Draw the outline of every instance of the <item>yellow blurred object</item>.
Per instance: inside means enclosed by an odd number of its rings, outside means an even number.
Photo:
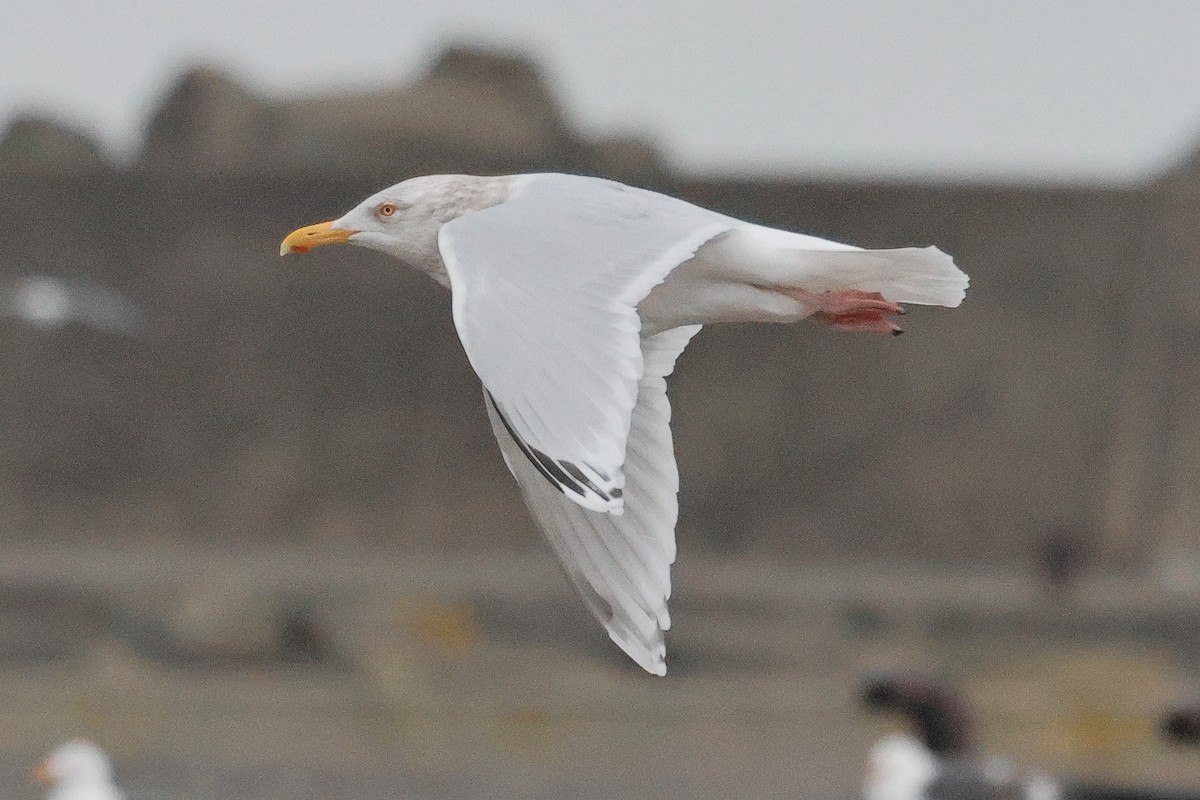
[[[35,783],[49,786],[55,783],[54,775],[52,770],[46,761],[42,761],[35,766],[30,775],[30,780]]]
[[[1093,711],[1085,711],[1070,721],[1067,731],[1069,747],[1078,754],[1085,755],[1101,754],[1119,748],[1126,747],[1134,743],[1149,743],[1153,736],[1153,727],[1138,717]]]
[[[983,676],[972,694],[980,699],[980,715],[990,729],[985,737],[1001,751],[1018,753],[1029,759],[1040,757],[1043,764],[1095,779],[1133,781],[1150,779],[1163,747],[1156,734],[1157,713],[1178,685],[1177,666],[1169,654],[1151,650],[1122,650],[1069,646],[1006,666],[1002,671]]]
[[[499,716],[494,743],[499,750],[513,754],[523,754],[527,756],[549,754],[567,738],[567,725],[562,718],[555,718],[543,708],[525,706]]]
[[[481,644],[485,638],[474,612],[473,607],[469,603],[461,602],[452,604],[430,604],[414,609],[409,617],[409,623],[421,643],[444,653],[464,653]]]

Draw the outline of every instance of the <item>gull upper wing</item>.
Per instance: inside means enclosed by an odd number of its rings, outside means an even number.
[[[731,228],[730,219],[673,198],[595,178],[560,175],[529,176],[501,204],[461,216],[440,228],[439,247],[452,285],[454,322],[469,359],[488,393],[489,410],[542,480],[585,509],[620,513],[624,507],[626,442],[644,368],[637,304],[677,266],[691,257],[704,243]]]
[[[529,509],[590,611],[604,626],[612,640],[648,672],[661,675],[666,673],[664,631],[669,628],[670,565],[674,562],[676,550],[674,532],[677,516],[678,472],[674,456],[665,378],[672,370],[676,359],[701,326],[685,326],[660,333],[643,340],[645,371],[638,384],[637,401],[632,413],[625,465],[625,509],[622,515],[596,513],[570,500],[542,477],[488,397],[488,415],[506,463],[517,481]]]

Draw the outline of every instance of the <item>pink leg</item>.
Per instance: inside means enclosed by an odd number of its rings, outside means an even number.
[[[901,306],[886,299],[881,293],[856,290],[844,290],[816,293],[795,287],[775,286],[774,290],[800,301],[814,309],[812,319],[840,330],[897,335],[903,333],[902,329],[888,319],[886,315],[902,315],[906,312]]]

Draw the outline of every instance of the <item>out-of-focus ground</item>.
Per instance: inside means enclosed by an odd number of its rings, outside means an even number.
[[[110,750],[133,797],[796,798],[850,797],[859,783],[868,743],[887,727],[856,710],[852,689],[868,668],[911,667],[944,673],[978,703],[986,748],[1077,779],[1200,787],[1200,757],[1154,739],[1159,711],[1198,692],[1200,390],[1200,168],[1186,164],[1144,187],[883,184],[675,174],[653,145],[634,136],[584,141],[531,61],[453,49],[422,78],[390,89],[289,100],[257,97],[210,68],[187,72],[151,115],[144,149],[133,164],[109,165],[86,136],[52,120],[24,119],[0,139],[0,788],[18,786],[32,760],[59,738],[84,733]],[[808,325],[705,330],[684,355],[671,383],[683,491],[668,678],[645,677],[608,643],[540,545],[496,450],[442,290],[379,255],[350,248],[279,261],[277,243],[293,227],[338,215],[371,192],[413,174],[554,170],[604,175],[668,192],[747,219],[869,246],[939,245],[973,277],[961,310],[913,310],[901,339],[840,336]],[[1037,553],[1062,543],[1063,578]]]
[[[548,555],[486,552],[448,557],[284,548],[233,550],[82,548],[73,552],[21,546],[0,568],[0,708],[0,781],[15,786],[43,744],[77,731],[105,741],[137,797],[257,797],[728,798],[852,797],[871,741],[896,725],[873,720],[857,708],[853,689],[865,669],[900,666],[934,669],[957,681],[976,702],[986,748],[1068,776],[1095,781],[1186,787],[1200,775],[1200,754],[1166,745],[1154,736],[1158,713],[1187,687],[1200,659],[1193,605],[1129,581],[1087,580],[1067,597],[1052,596],[1021,572],[888,564],[787,566],[765,559],[684,558],[678,566],[668,677],[655,679],[630,666],[593,624]]]

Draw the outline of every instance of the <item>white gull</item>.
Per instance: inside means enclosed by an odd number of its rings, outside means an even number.
[[[723,322],[795,322],[809,317],[839,329],[898,334],[890,315],[902,313],[900,303],[955,307],[963,300],[968,281],[949,256],[933,247],[868,250],[745,222],[672,197],[602,179],[555,174],[494,177],[434,176],[410,179],[375,194],[338,219],[298,229],[282,240],[281,254],[304,252],[318,246],[347,242],[386,252],[451,289],[454,322],[467,355],[483,384],[487,411],[504,457],[536,521],[586,603],[616,643],[649,673],[666,674],[664,632],[669,626],[670,566],[675,559],[678,477],[671,436],[665,378],[688,343],[704,324]]]

